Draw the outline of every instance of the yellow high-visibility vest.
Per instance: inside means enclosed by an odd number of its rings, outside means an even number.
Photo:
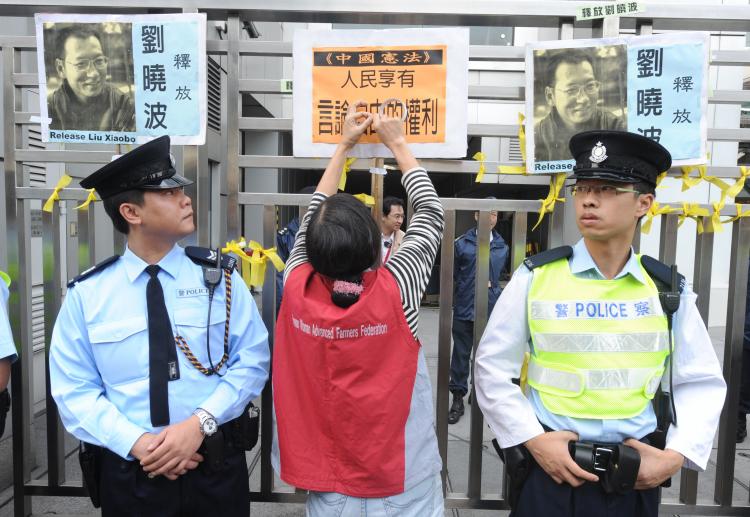
[[[669,333],[666,317],[660,304],[657,287],[642,266],[637,255],[646,285],[629,275],[613,280],[584,279],[573,276],[566,258],[535,268],[528,298],[528,318],[533,347],[527,374],[528,384],[537,390],[545,407],[553,413],[577,418],[610,419],[628,418],[640,414],[650,402],[658,389],[669,352]]]

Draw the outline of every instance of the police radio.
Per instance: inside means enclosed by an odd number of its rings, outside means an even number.
[[[214,253],[216,261],[214,267],[203,266],[203,278],[205,286],[208,288],[208,309],[206,329],[206,348],[210,366],[212,372],[221,377],[222,375],[214,365],[212,361],[210,346],[210,326],[212,302],[215,290],[222,278],[221,256],[221,248],[217,248]]]

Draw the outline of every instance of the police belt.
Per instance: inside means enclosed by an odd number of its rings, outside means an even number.
[[[571,441],[568,446],[571,456],[579,467],[598,476],[603,490],[608,494],[625,494],[633,490],[637,478],[641,460],[640,455],[637,450],[622,443],[598,443],[583,441]]]

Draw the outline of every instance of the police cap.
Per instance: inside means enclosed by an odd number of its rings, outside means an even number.
[[[569,144],[570,150],[576,162],[571,179],[597,179],[625,183],[633,183],[644,182],[655,187],[657,176],[671,167],[672,160],[669,152],[661,145],[653,140],[638,134],[622,131],[597,130],[579,133],[572,137]]]
[[[177,175],[174,166],[174,160],[170,153],[170,137],[165,135],[146,143],[123,155],[94,172],[80,182],[81,187],[88,189],[94,188],[103,200],[119,193],[130,190],[160,190],[180,187],[192,184],[193,182],[181,176]]]

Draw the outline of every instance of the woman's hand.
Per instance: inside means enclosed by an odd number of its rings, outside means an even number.
[[[403,130],[403,122],[400,117],[396,117],[385,115],[375,114],[373,118],[372,124],[382,143],[393,151],[395,147],[406,145],[406,139]]]
[[[359,140],[362,135],[374,120],[372,114],[366,111],[357,111],[357,108],[362,107],[367,108],[368,104],[364,100],[359,100],[350,105],[343,123],[341,144],[348,148],[353,147]]]

